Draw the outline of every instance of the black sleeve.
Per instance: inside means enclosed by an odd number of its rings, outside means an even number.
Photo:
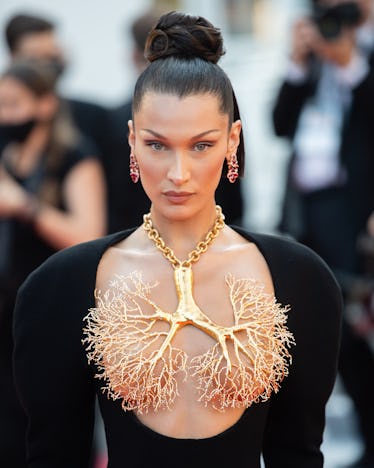
[[[340,290],[330,270],[321,259],[308,248],[289,241],[288,253],[282,255],[288,259],[278,263],[282,286],[281,302],[290,304],[288,327],[293,333],[297,345],[290,347],[293,360],[279,393],[272,397],[265,434],[263,454],[266,468],[323,468],[323,456],[320,449],[325,425],[325,407],[334,385],[336,376],[341,326],[342,303]]]
[[[60,252],[52,257],[30,275],[19,291],[15,310],[14,331],[15,350],[14,355],[14,367],[15,381],[20,400],[26,412],[28,420],[27,439],[27,467],[32,468],[82,468],[88,466],[91,448],[94,419],[94,390],[92,376],[89,369],[81,342],[82,334],[82,318],[86,311],[79,309],[86,307],[79,294],[76,284],[84,283],[84,273],[82,265],[65,266],[65,255]]]
[[[304,84],[292,84],[286,81],[285,80],[280,87],[275,103],[272,114],[273,124],[275,134],[280,137],[285,137],[292,139],[295,133],[301,111],[305,102],[312,91],[312,85],[309,81]]]
[[[81,162],[90,159],[94,159],[99,161],[98,154],[98,150],[96,146],[93,141],[86,137],[80,136],[76,145],[66,151],[61,168],[59,168],[59,177],[62,181],[73,168]]]
[[[372,105],[374,102],[374,53],[369,62],[369,72],[365,77],[353,90],[353,107],[358,109],[359,113],[363,115],[362,119],[361,124],[367,126],[372,135],[374,131],[374,106]]]

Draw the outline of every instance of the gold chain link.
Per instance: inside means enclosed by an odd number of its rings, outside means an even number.
[[[181,261],[177,258],[171,248],[167,247],[164,241],[161,237],[159,233],[154,227],[152,222],[150,213],[143,215],[143,227],[150,239],[154,242],[156,246],[171,263],[174,268],[181,267],[190,267],[192,263],[194,263],[198,261],[202,253],[204,253],[212,242],[218,235],[220,231],[225,225],[221,207],[217,205],[216,208],[217,217],[213,226],[206,235],[204,239],[198,243],[194,250],[189,253],[187,260]]]

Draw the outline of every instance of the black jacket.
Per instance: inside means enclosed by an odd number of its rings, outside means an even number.
[[[253,404],[231,428],[216,436],[205,439],[176,439],[160,435],[140,423],[132,412],[124,412],[119,401],[110,400],[98,389],[102,383],[94,380],[95,369],[88,365],[82,342],[82,321],[88,309],[95,306],[93,294],[99,260],[107,248],[128,236],[133,231],[126,231],[67,249],[52,256],[30,276],[20,289],[16,308],[14,329],[15,345],[14,363],[16,384],[29,420],[27,439],[29,468],[82,468],[88,466],[94,419],[94,397],[97,392],[105,426],[109,457],[109,468],[138,467],[205,467],[208,459],[210,465],[218,468],[226,466],[259,468],[261,452],[267,468],[322,468],[324,459],[320,450],[325,420],[325,405],[335,382],[340,327],[341,305],[340,291],[330,271],[321,259],[309,249],[294,242],[277,237],[249,233],[235,228],[244,237],[258,246],[270,269],[278,302],[292,305],[287,324],[297,343],[292,349],[293,363],[280,391],[265,403]]]

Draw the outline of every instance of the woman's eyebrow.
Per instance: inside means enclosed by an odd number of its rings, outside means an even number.
[[[220,132],[220,130],[218,129],[212,129],[205,131],[194,136],[190,139],[195,139],[200,138],[207,135],[207,134],[216,132]],[[158,138],[164,139],[167,138],[157,132],[154,131],[150,129],[144,128],[141,129],[141,131],[145,131],[149,133]]]

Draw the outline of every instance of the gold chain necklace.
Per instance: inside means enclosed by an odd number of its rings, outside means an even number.
[[[190,268],[192,263],[194,263],[198,261],[202,253],[206,252],[209,246],[218,235],[225,225],[221,207],[217,205],[216,208],[216,219],[213,227],[209,230],[204,239],[197,244],[194,250],[189,253],[187,260],[181,261],[176,257],[172,249],[167,246],[157,230],[154,227],[152,222],[150,213],[143,216],[143,227],[149,238],[154,242],[156,246],[170,262],[174,268],[178,268],[182,267],[186,268]]]
[[[217,205],[216,210],[217,215],[213,226],[208,232],[203,240],[199,242],[195,248],[188,255],[188,259],[184,261],[180,261],[175,255],[173,251],[164,242],[159,233],[153,226],[150,214],[144,215],[144,220],[143,227],[147,233],[149,238],[154,242],[156,246],[170,262],[174,269],[174,281],[178,299],[178,305],[177,309],[173,314],[174,320],[176,320],[177,328],[182,327],[187,324],[192,324],[199,328],[203,328],[208,334],[215,333],[216,326],[200,309],[195,302],[193,295],[193,279],[192,264],[198,261],[202,253],[204,253],[225,225],[221,207]],[[207,322],[211,327],[209,331],[205,330]]]

